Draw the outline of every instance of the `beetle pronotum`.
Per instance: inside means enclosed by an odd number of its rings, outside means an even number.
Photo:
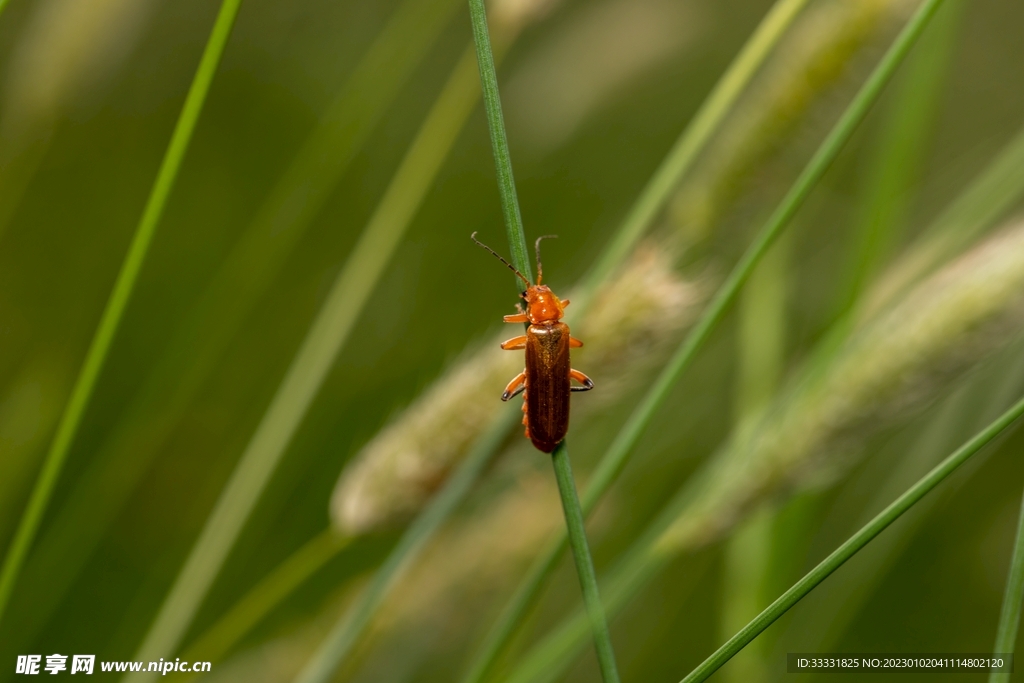
[[[550,236],[539,237],[535,243],[538,275],[536,284],[532,283],[512,265],[492,249],[477,240],[475,231],[470,237],[476,244],[490,252],[516,274],[528,286],[521,296],[525,304],[525,311],[521,305],[519,313],[503,316],[506,323],[530,323],[525,335],[514,337],[501,344],[501,348],[507,350],[525,349],[525,369],[507,385],[501,399],[505,402],[522,392],[524,399],[523,405],[525,434],[539,450],[549,454],[566,435],[569,421],[570,392],[591,390],[595,386],[590,378],[571,367],[569,348],[583,346],[581,341],[570,336],[569,326],[560,320],[570,300],[561,301],[547,286],[542,285],[542,269],[540,255],[540,241]],[[573,378],[582,386],[571,386]]]

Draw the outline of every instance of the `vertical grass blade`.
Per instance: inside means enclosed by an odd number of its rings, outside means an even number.
[[[502,208],[513,264],[528,280],[533,281],[532,272],[516,190],[498,88],[495,64],[483,0],[470,0],[469,7],[481,86],[497,175]],[[517,285],[521,292],[524,287],[523,283],[517,280]]]
[[[408,528],[356,602],[338,622],[296,679],[296,683],[328,683],[333,677],[336,670],[355,645],[390,588],[398,579],[405,568],[409,566],[428,541],[461,501],[488,463],[518,415],[518,411],[509,410],[479,439],[467,457],[449,479],[442,490]]]
[[[1022,499],[1022,505],[1012,557],[1003,600],[993,653],[1013,653],[1019,628],[1022,604],[1024,600],[1024,499]],[[1011,677],[1009,672],[991,672],[988,683],[1007,683]]]
[[[483,0],[468,0],[482,88],[506,227],[513,263],[529,280],[533,281],[518,202],[497,84],[497,80]],[[600,603],[595,573],[583,525],[583,516],[568,460],[567,443],[563,440],[552,455],[560,494],[578,573],[592,627],[602,677],[605,683],[618,683],[619,677],[604,611]],[[524,283],[517,282],[521,291]]]
[[[596,574],[586,538],[583,516],[573,478],[566,444],[564,439],[556,448],[552,455],[553,464],[567,525],[567,535],[582,589],[586,609],[594,637],[599,666],[605,683],[618,682],[619,676],[605,614],[597,588]]]
[[[708,678],[733,656],[857,552],[958,468],[1009,427],[1024,413],[1024,399],[1021,399],[1001,416],[939,464],[844,543],[682,680],[682,683],[697,683]],[[1020,571],[1024,566],[1024,554],[1021,555],[1020,566],[1014,568]],[[1015,616],[1019,616],[1019,598]],[[1018,540],[1018,549],[1022,545]]]
[[[140,270],[180,168],[238,11],[241,0],[223,0],[218,15],[202,56],[132,241],[109,298],[49,450],[0,572],[0,619],[2,617],[25,557],[33,541],[66,458],[90,399],[136,282]]]
[[[508,676],[500,679],[504,683],[553,683],[564,678],[567,669],[572,660],[581,654],[586,645],[590,629],[589,620],[585,612],[576,612],[566,619],[549,635],[525,656],[516,658],[516,667]],[[604,582],[604,607],[610,613],[615,613],[623,607],[630,596],[627,585],[624,590],[622,583]],[[653,574],[652,567],[642,567],[640,570],[644,577]]]

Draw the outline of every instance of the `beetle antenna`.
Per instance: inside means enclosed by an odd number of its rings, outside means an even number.
[[[471,235],[471,239],[479,246],[490,252],[494,256],[497,258],[511,270],[529,287],[532,285],[528,279],[510,263],[504,259],[504,258],[491,248],[476,239],[477,232],[475,230]]]
[[[537,284],[540,285],[542,280],[542,269],[540,251],[540,244],[543,239],[552,238],[557,238],[557,235],[544,235],[537,238],[535,242],[535,249],[538,273]]]

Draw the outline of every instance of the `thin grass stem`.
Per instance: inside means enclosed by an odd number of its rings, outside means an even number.
[[[506,136],[485,10],[483,0],[469,0],[469,4],[485,106],[495,162],[506,227],[513,263],[532,282],[532,276]],[[604,611],[601,605],[594,568],[585,534],[583,516],[568,460],[567,444],[563,439],[552,454],[560,495],[577,570],[593,632],[600,670],[605,683],[618,683],[619,679],[616,662]],[[516,282],[522,292],[524,283]]]
[[[483,98],[497,174],[500,197],[513,265],[532,282],[533,277],[516,190],[498,88],[495,63],[483,0],[468,0]],[[523,292],[524,284],[517,279],[517,287]]]
[[[1022,603],[1024,599],[1024,499],[1022,499],[1022,506],[1018,522],[1017,532],[999,620],[993,653],[1013,654],[1020,622]],[[988,683],[1007,683],[1011,676],[1009,672],[991,672]]]
[[[906,25],[828,135],[716,294],[700,319],[689,333],[648,392],[626,422],[599,463],[583,495],[582,504],[585,513],[589,513],[621,472],[633,447],[679,377],[691,364],[696,354],[718,324],[757,264],[793,216],[863,119],[938,7],[943,0],[926,0]],[[517,591],[516,598],[525,600],[516,605],[520,617],[539,592],[539,583]],[[528,577],[533,580],[546,578],[541,570],[554,566],[554,557],[538,558]],[[501,628],[510,635],[515,627],[502,622]],[[564,537],[556,550],[560,553],[565,543]],[[510,609],[502,616],[511,615]]]
[[[706,680],[726,662],[886,528],[969,459],[1013,424],[1024,412],[1024,399],[1021,399],[1001,416],[934,468],[844,543],[683,679],[681,683],[696,683]],[[1015,554],[1016,570],[1020,573],[1024,568],[1024,553],[1019,557]],[[1020,595],[1018,591],[1015,617],[1019,617]],[[1019,533],[1017,548],[1024,546]]]
[[[483,434],[441,490],[404,533],[381,567],[376,572],[371,583],[360,595],[356,602],[338,622],[296,679],[296,683],[326,683],[332,679],[336,670],[355,645],[391,587],[424,547],[440,526],[451,514],[487,465],[518,415],[517,411],[508,410]]]
[[[69,451],[89,403],[125,310],[131,298],[137,279],[187,150],[236,17],[241,0],[223,0],[143,212],[91,343],[38,478],[0,570],[0,619],[3,614],[27,554],[32,544]]]
[[[594,637],[599,666],[605,683],[619,682],[619,676],[604,609],[598,592],[596,574],[586,536],[583,517],[570,465],[567,446],[563,439],[552,454],[553,465],[565,515],[569,543],[580,580],[586,609]]]

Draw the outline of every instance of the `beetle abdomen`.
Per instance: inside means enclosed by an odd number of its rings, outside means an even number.
[[[527,329],[526,353],[527,419],[529,436],[536,448],[546,453],[552,452],[557,444],[565,437],[569,424],[570,384],[569,327],[563,322],[552,322],[532,325]]]

